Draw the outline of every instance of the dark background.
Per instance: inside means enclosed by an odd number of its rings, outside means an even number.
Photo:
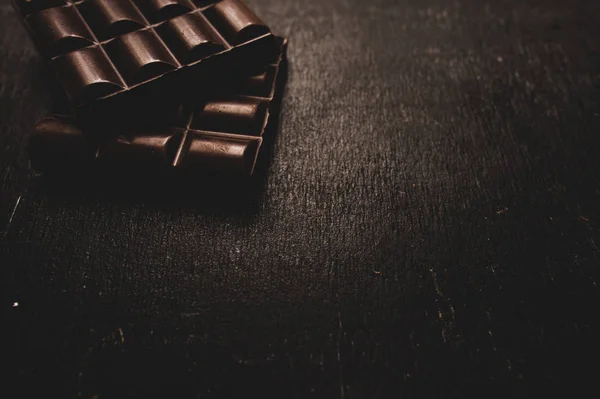
[[[466,390],[481,389],[489,397],[509,389],[513,396],[526,396],[544,387],[580,388],[598,378],[598,279],[600,232],[600,1],[462,0],[336,1],[248,0],[275,31],[290,37],[288,84],[268,170],[246,194],[227,199],[208,190],[197,200],[174,198],[168,201],[103,194],[74,186],[70,190],[52,189],[29,167],[26,146],[32,126],[50,107],[47,71],[6,0],[0,5],[0,232],[1,344],[4,382],[19,387],[14,397],[110,398],[115,397],[242,397],[258,391],[265,396],[343,398],[456,396]]]

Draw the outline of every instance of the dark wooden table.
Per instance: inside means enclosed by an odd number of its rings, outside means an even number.
[[[229,198],[205,191],[198,200],[133,198],[73,187],[52,189],[29,167],[26,146],[32,126],[49,108],[48,73],[6,0],[0,1],[0,255],[2,388],[15,385],[17,392],[3,397],[164,398],[245,397],[260,391],[264,397],[374,398],[379,397],[457,395],[463,391],[485,387],[486,396],[497,394],[496,386],[513,389],[513,396],[527,396],[527,389],[560,384],[574,389],[597,379],[600,216],[600,2],[580,0],[400,0],[396,1],[248,0],[274,29],[290,37],[290,71],[279,132],[274,141],[268,172],[244,194]]]

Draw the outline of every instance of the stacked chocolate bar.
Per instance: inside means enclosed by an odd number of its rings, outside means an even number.
[[[174,174],[204,174],[216,172],[251,175],[262,143],[262,136],[278,115],[278,101],[284,81],[286,41],[272,34],[269,28],[240,0],[12,0],[40,52],[48,61],[64,91],[67,107],[63,101],[56,111],[38,123],[30,140],[30,156],[33,167],[42,172],[61,174],[65,172],[90,168]]]

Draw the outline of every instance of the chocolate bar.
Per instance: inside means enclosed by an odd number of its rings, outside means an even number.
[[[269,55],[273,53],[274,37],[266,25],[240,0],[12,0],[40,52],[46,57],[82,121],[90,121],[92,125],[106,120],[119,121],[128,118],[135,121],[140,115],[155,115],[170,101],[174,104],[180,103],[182,98],[197,98],[200,91],[205,97],[221,87],[219,82],[238,75],[249,76],[263,68]],[[158,102],[161,108],[151,108]]]
[[[211,172],[225,172],[243,175],[252,175],[257,157],[263,141],[263,133],[278,114],[278,102],[285,80],[285,51],[287,43],[284,39],[276,38],[279,44],[276,56],[262,72],[245,80],[235,91],[211,100],[181,105],[170,123],[160,127],[146,128],[117,135],[105,134],[101,131],[86,131],[72,115],[52,114],[42,119],[37,125],[30,140],[30,159],[33,166],[38,171],[58,174],[84,170],[89,168],[112,169],[126,172],[192,174]]]

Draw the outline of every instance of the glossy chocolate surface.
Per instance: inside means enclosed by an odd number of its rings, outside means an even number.
[[[262,135],[278,112],[278,99],[285,80],[285,40],[277,38],[279,50],[262,72],[248,79],[235,90],[210,100],[181,105],[168,124],[125,131],[118,136],[86,131],[72,115],[56,113],[43,118],[37,125],[30,141],[30,158],[35,169],[41,172],[67,173],[90,167],[106,167],[128,172],[158,172],[192,174],[199,172],[224,172],[242,175],[252,175],[257,157],[262,144]]]
[[[209,82],[227,79],[229,74],[249,76],[263,66],[273,49],[274,40],[268,27],[240,0],[219,0],[207,1],[173,0],[13,0],[15,7],[22,17],[39,50],[49,61],[76,111],[81,111],[84,117],[102,119],[123,109],[143,108],[139,98],[151,98],[147,101],[181,101],[181,96],[193,95],[192,90],[208,89]]]

